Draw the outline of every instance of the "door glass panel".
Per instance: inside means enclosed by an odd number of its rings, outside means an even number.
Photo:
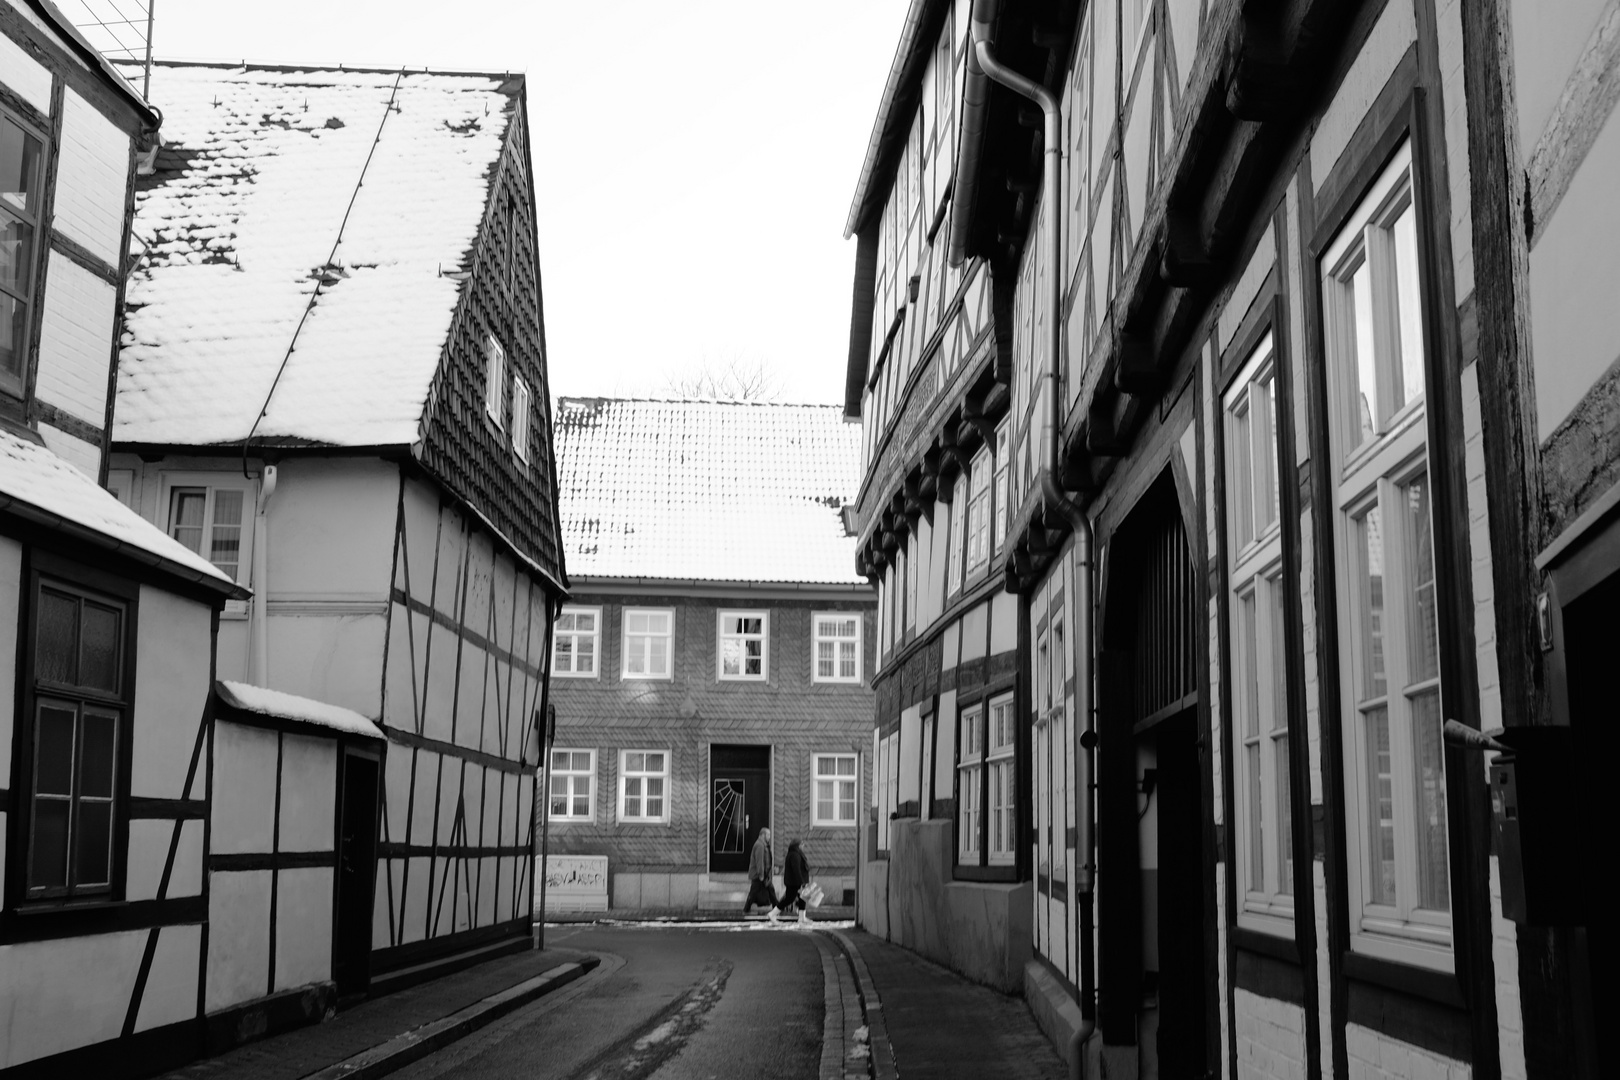
[[[81,641],[79,685],[117,694],[119,688],[120,630],[121,614],[118,610],[86,601],[82,608],[83,627]]]
[[[37,675],[42,680],[68,684],[77,683],[77,643],[80,605],[77,598],[42,588],[39,593],[35,662]]]

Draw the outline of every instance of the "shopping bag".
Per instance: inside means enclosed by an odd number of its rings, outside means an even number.
[[[818,883],[812,882],[802,887],[798,897],[811,907],[819,907],[824,899],[824,891]]]

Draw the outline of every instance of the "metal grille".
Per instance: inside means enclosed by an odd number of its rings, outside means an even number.
[[[1182,520],[1172,505],[1161,517],[1157,527],[1142,538],[1137,586],[1137,618],[1134,657],[1134,687],[1135,719],[1141,721],[1177,704],[1196,690],[1196,636],[1197,609],[1194,581]]]
[[[153,17],[153,0],[62,0],[60,8],[87,42],[109,59],[117,61],[133,61],[143,65],[141,84],[143,97],[149,95]]]

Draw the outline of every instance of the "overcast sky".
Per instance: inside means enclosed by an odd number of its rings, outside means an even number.
[[[623,395],[660,392],[669,374],[710,364],[761,362],[779,376],[782,401],[841,402],[854,252],[842,229],[907,4],[905,0],[684,0],[449,0],[439,3],[360,0],[155,0],[154,51],[161,58],[299,61],[527,72],[549,360],[554,393]],[[65,13],[79,22],[78,0],[57,0]]]

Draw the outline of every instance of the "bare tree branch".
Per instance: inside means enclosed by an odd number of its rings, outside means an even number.
[[[767,369],[763,361],[732,358],[722,361],[706,359],[697,366],[681,373],[671,373],[665,377],[664,391],[674,397],[766,402],[779,401],[781,378]]]

